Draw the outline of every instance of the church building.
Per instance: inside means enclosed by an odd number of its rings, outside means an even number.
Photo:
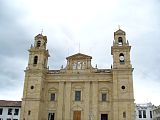
[[[46,49],[47,41],[47,37],[41,34],[35,35],[34,45],[31,46],[29,50],[29,56],[28,65],[25,71],[25,78],[21,112],[20,120],[135,120],[135,110],[133,86],[133,79],[132,75],[133,69],[131,63],[130,57],[130,53],[131,47],[126,39],[126,34],[123,30],[119,29],[114,34],[114,39],[113,44],[111,47],[111,54],[113,57],[113,62],[111,68],[107,69],[108,68],[101,69],[92,66],[91,63],[92,57],[81,53],[79,53],[66,57],[67,63],[65,67],[58,70],[50,70],[47,64],[48,64],[49,51]]]

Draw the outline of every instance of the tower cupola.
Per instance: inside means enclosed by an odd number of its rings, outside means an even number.
[[[37,34],[39,35],[35,36],[35,40],[34,47],[37,48],[42,49],[46,49],[47,37],[42,35],[43,34]]]
[[[132,67],[130,61],[130,52],[131,46],[129,46],[129,42],[127,41],[126,40],[126,35],[125,31],[124,31],[120,29],[115,32],[114,33],[114,37],[113,46],[111,48],[111,53],[113,56],[113,68],[130,68]]]
[[[114,33],[114,45],[119,46],[127,45],[129,43],[127,42],[126,41],[126,35],[125,31],[124,31],[120,29],[115,32]]]
[[[37,34],[39,35],[35,36],[34,46],[31,45],[31,48],[28,50],[30,54],[29,53],[29,57],[28,68],[31,69],[43,69],[45,68],[46,70],[48,61],[49,53],[47,49],[46,50],[47,41],[47,37],[42,35],[43,34]]]

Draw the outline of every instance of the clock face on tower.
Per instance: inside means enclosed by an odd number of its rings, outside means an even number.
[[[124,61],[124,56],[121,56],[119,57],[120,61]]]

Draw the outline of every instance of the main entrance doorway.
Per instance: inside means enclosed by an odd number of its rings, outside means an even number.
[[[54,117],[55,119],[55,114],[53,113],[48,113],[48,120],[55,120]]]
[[[101,120],[108,120],[108,114],[101,114]]]
[[[74,111],[73,116],[73,120],[81,120],[81,111]]]

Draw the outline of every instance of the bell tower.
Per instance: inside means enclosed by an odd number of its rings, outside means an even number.
[[[111,53],[113,56],[113,68],[132,68],[132,66],[130,60],[130,52],[131,46],[129,46],[129,42],[126,39],[126,33],[122,30],[120,29],[115,32],[114,33],[114,37],[113,46],[111,48]]]
[[[120,29],[115,32],[114,33],[114,38],[113,45],[111,48],[111,53],[113,57],[112,76],[113,74],[113,94],[112,92],[113,100],[113,120],[134,120],[134,98],[133,85],[133,81],[132,72],[133,70],[130,59],[130,53],[131,47],[126,39],[126,33],[122,30]]]
[[[44,102],[44,95],[45,81],[45,77],[47,73],[47,66],[49,54],[48,50],[46,49],[47,37],[42,35],[43,34],[37,34],[39,35],[35,36],[34,45],[31,45],[30,49],[27,51],[29,51],[29,55],[28,66],[26,67],[25,74],[25,78],[23,94],[22,102],[22,106],[20,120],[41,120],[42,118],[43,108]]]
[[[43,34],[37,34],[39,35],[35,36],[34,47],[32,44],[31,47],[28,51],[29,51],[29,56],[28,69],[45,69],[47,68],[47,64],[49,55],[48,50],[46,50],[47,37],[42,35]]]

